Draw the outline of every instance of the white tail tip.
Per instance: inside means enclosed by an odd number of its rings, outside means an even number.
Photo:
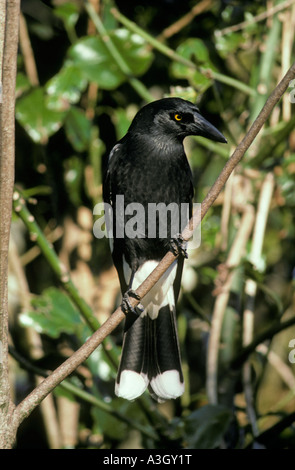
[[[146,375],[142,374],[129,370],[124,370],[120,376],[120,382],[116,383],[115,392],[117,396],[129,400],[133,400],[143,394],[146,389],[148,385],[148,379]]]

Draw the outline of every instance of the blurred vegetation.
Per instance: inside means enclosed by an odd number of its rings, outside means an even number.
[[[28,204],[21,218],[19,208],[15,204],[10,251],[10,279],[11,375],[17,403],[40,381],[36,374],[52,370],[67,357],[112,313],[120,301],[119,286],[106,239],[96,239],[93,234],[93,208],[102,198],[101,182],[107,156],[114,143],[125,133],[136,111],[147,101],[173,95],[196,101],[202,113],[228,137],[229,145],[223,146],[198,138],[187,138],[186,145],[195,181],[195,201],[201,202],[233,150],[257,115],[269,94],[294,60],[295,2],[277,1],[262,2],[215,0],[190,1],[166,0],[148,1],[80,0],[23,0],[18,64],[16,114],[16,186]],[[294,88],[289,89],[203,222],[201,248],[189,252],[178,309],[179,328],[186,385],[185,394],[178,401],[156,405],[147,394],[132,404],[114,396],[114,382],[122,337],[122,327],[116,330],[105,347],[99,349],[26,420],[18,431],[17,448],[248,448],[292,448],[295,444],[294,306],[295,298],[293,275],[295,263],[295,139]],[[62,289],[62,265],[71,271],[71,284]],[[45,242],[36,246],[34,234],[37,227],[43,232]],[[249,343],[248,354],[240,354]],[[58,259],[52,255],[52,244]]]

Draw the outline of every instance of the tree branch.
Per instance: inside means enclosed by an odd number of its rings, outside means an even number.
[[[141,81],[134,77],[127,63],[119,52],[104,26],[99,16],[95,10],[92,4],[86,1],[84,6],[89,16],[93,22],[104,43],[110,54],[123,74],[126,76],[130,84],[138,94],[141,98],[148,102],[152,101],[153,97],[148,90]]]
[[[126,317],[119,306],[108,320],[87,340],[85,344],[60,366],[17,406],[14,413],[12,425],[16,430],[18,426],[45,397],[63,380],[78,367],[121,322]],[[294,63],[282,80],[275,89],[266,102],[259,115],[244,138],[238,146],[224,168],[204,200],[202,204],[201,218],[202,220],[221,191],[225,183],[236,166],[241,160],[262,127],[268,118],[272,110],[288,87],[289,83],[295,76],[295,65]],[[144,297],[176,259],[172,252],[168,252],[155,269],[139,287],[136,291],[140,298]],[[192,218],[182,234],[185,240],[189,240],[192,236],[194,230],[199,223],[199,214],[194,214]],[[137,305],[139,301],[132,298],[131,302],[133,306]]]

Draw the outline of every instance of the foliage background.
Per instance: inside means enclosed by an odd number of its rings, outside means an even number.
[[[146,101],[172,95],[181,96],[197,102],[201,112],[227,136],[229,143],[227,147],[197,138],[186,139],[186,146],[195,181],[195,201],[201,202],[231,153],[259,112],[267,97],[294,59],[295,2],[249,2],[204,0],[200,2],[171,0],[145,1],[95,0],[91,2],[55,0],[22,0],[20,47],[18,62],[16,116],[16,185],[27,202],[29,210],[58,254],[60,261],[70,270],[72,280],[100,324],[112,313],[120,301],[119,284],[111,261],[107,240],[93,237],[94,205],[101,200],[101,182],[107,156],[114,143],[125,133],[135,113]],[[293,447],[295,443],[294,421],[295,387],[294,367],[295,327],[290,327],[273,336],[269,335],[249,357],[248,362],[238,360],[242,346],[274,325],[294,317],[294,250],[295,160],[294,106],[290,99],[293,91],[291,87],[203,222],[201,247],[191,252],[185,269],[179,306],[179,328],[187,390],[180,400],[156,406],[147,395],[132,404],[114,397],[115,366],[120,352],[122,327],[115,331],[108,346],[112,361],[101,348],[70,378],[71,388],[58,387],[20,427],[16,448],[202,448]],[[52,370],[91,334],[91,327],[62,288],[46,257],[35,243],[33,231],[24,225],[15,210],[10,251],[10,300],[11,378],[17,403],[40,381],[36,370]],[[261,218],[266,220],[266,230],[261,232],[262,251],[257,250],[253,227]],[[134,23],[131,31],[114,17],[113,6]],[[260,193],[269,187],[269,199],[262,216],[258,209]],[[114,57],[103,40],[106,36],[117,53]],[[254,295],[248,295],[249,280],[254,281]],[[278,13],[273,9],[281,3],[287,7]],[[217,335],[217,342],[208,341],[210,332]],[[264,19],[256,21],[257,15],[267,11]],[[234,25],[245,22],[235,31]]]

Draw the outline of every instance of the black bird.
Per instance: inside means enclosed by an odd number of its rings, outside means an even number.
[[[122,353],[115,389],[117,395],[130,400],[137,399],[148,387],[152,396],[159,401],[178,397],[184,392],[184,385],[177,332],[175,306],[178,297],[183,266],[184,256],[179,256],[168,270],[144,298],[138,308],[132,310],[128,301],[136,289],[152,271],[168,250],[175,250],[177,243],[177,232],[181,232],[192,213],[193,186],[191,170],[183,148],[183,141],[186,136],[193,135],[203,136],[218,142],[226,142],[224,136],[200,114],[199,109],[192,103],[179,98],[164,98],[146,105],[137,113],[127,133],[113,148],[109,156],[108,165],[103,184],[103,195],[108,211],[107,224],[109,228],[113,261],[118,273],[123,297],[123,305],[126,316]],[[173,209],[165,212],[156,211],[156,217],[151,219],[148,209],[158,207],[160,202],[164,208]],[[176,217],[175,208],[180,211],[181,207],[188,208],[184,218]],[[184,248],[180,245],[181,255]],[[137,318],[131,313],[137,313]]]

